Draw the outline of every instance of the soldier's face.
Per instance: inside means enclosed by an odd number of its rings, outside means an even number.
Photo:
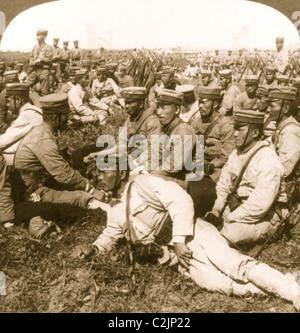
[[[209,76],[203,76],[202,79],[203,85],[206,86],[210,83],[211,79],[211,76],[207,75]]]
[[[170,80],[172,75],[173,74],[162,74],[162,81],[165,86]]]
[[[282,109],[283,100],[272,100],[270,101],[269,102],[269,106],[268,110],[270,115],[270,120],[273,121],[277,121],[281,111],[281,117],[285,111],[280,109]]]
[[[220,77],[219,80],[221,86],[224,90],[227,86],[228,84],[227,78],[223,77]]]
[[[246,85],[246,90],[248,95],[254,95],[258,87],[258,85],[254,84],[250,84]]]
[[[106,74],[102,73],[98,73],[97,76],[97,77],[100,82],[104,81],[105,77],[106,79]]]
[[[268,108],[268,101],[267,96],[260,96],[260,98],[259,96],[257,100],[258,106],[258,110],[261,112],[266,112]]]
[[[275,76],[276,75],[272,72],[267,72],[266,74],[266,78],[267,82],[272,82],[274,80]]]
[[[22,105],[22,104],[19,98],[16,97],[14,101],[14,96],[10,96],[8,97],[7,98],[7,106],[8,110],[14,113],[17,113],[20,109]]]
[[[84,87],[88,86],[89,80],[89,75],[85,75],[80,81],[80,84]]]
[[[234,128],[235,130],[234,135],[235,145],[236,149],[244,149],[254,142],[253,135],[253,133],[252,126],[249,131],[249,125],[245,125],[239,126],[241,125],[235,125]]]
[[[208,116],[211,111],[212,105],[213,105],[213,101],[208,99],[201,99],[199,103],[199,109],[202,117],[204,117]]]
[[[157,109],[156,113],[160,121],[160,122],[163,126],[167,125],[178,115],[180,111],[180,107],[175,105],[176,104],[162,104],[158,103],[157,105]]]
[[[117,170],[110,170],[106,169],[108,170],[100,170],[98,171],[97,182],[97,188],[98,188],[105,191],[113,191],[115,186],[117,182],[118,172]]]
[[[276,41],[276,46],[277,50],[281,50],[283,46],[283,42],[281,41]]]
[[[38,43],[39,43],[43,42],[46,38],[47,37],[43,34],[39,34],[39,32],[36,36]]]
[[[125,107],[126,111],[130,116],[134,115],[138,115],[140,108],[140,101],[125,101]]]

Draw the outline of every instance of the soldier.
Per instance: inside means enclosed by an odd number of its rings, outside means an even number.
[[[269,98],[269,106],[270,120],[275,121],[276,123],[276,131],[273,137],[273,140],[276,151],[284,168],[284,174],[285,182],[289,203],[294,203],[295,199],[299,201],[299,197],[297,196],[293,198],[294,193],[293,192],[295,178],[299,176],[299,170],[300,148],[300,129],[299,124],[293,116],[293,112],[298,110],[293,110],[294,102],[296,98],[296,89],[292,87],[279,87],[270,90],[268,98]]]
[[[150,109],[154,111],[156,108],[156,90],[163,85],[162,84],[161,78],[162,80],[162,73],[160,72],[156,72],[154,78],[154,84],[150,89],[147,100],[147,104]]]
[[[262,84],[268,89],[275,87],[278,85],[276,79],[276,74],[277,70],[275,66],[271,65],[269,65],[265,67],[265,82]]]
[[[215,50],[215,55],[213,57],[212,61],[213,67],[213,71],[216,73],[218,73],[220,67],[221,59],[219,54],[219,50]]]
[[[205,141],[204,152],[205,164],[208,164],[204,171],[211,171],[206,174],[211,177],[214,182],[217,183],[221,173],[222,168],[227,161],[228,157],[234,148],[234,140],[233,133],[234,135],[233,121],[229,118],[222,115],[218,112],[222,101],[221,88],[212,88],[202,86],[200,90],[199,106],[201,117],[192,123],[192,125],[198,135],[199,134],[204,135]]]
[[[50,93],[54,93],[59,84],[59,78],[58,80],[57,75],[59,64],[57,63],[53,63],[51,69],[50,68],[49,85],[49,91]]]
[[[207,214],[206,219],[212,222],[223,223],[221,234],[230,242],[236,244],[252,244],[256,242],[261,241],[270,236],[275,232],[280,224],[280,217],[275,210],[275,204],[281,211],[281,216],[287,216],[287,211],[285,207],[286,201],[286,197],[281,186],[280,187],[283,177],[283,167],[277,155],[269,142],[261,141],[264,119],[264,114],[257,111],[249,110],[243,110],[234,114],[234,120],[235,132],[234,136],[236,149],[230,155],[227,162],[222,170],[221,175],[216,187],[217,197],[211,212]],[[243,172],[243,166],[247,167]]]
[[[68,48],[68,41],[64,41],[63,44],[63,48],[61,52],[62,53],[61,62],[61,72],[64,80],[66,81],[68,78],[68,72],[70,64],[70,51]]]
[[[116,71],[118,66],[117,67],[117,63],[109,63],[105,65],[105,66],[107,70],[107,77],[111,79],[115,82],[115,84],[119,86],[119,81],[116,75],[115,74]]]
[[[53,41],[53,64],[56,64],[55,69],[56,67],[56,70],[55,75],[58,81],[61,81],[61,75],[62,71],[61,70],[62,54],[62,50],[59,46],[58,48],[59,38],[54,38]]]
[[[72,87],[74,87],[76,84],[76,74],[75,76],[76,71],[80,70],[80,67],[70,67],[69,72],[69,81],[61,87],[61,92],[68,94]]]
[[[232,116],[234,101],[237,96],[241,92],[239,88],[232,82],[232,71],[227,69],[228,70],[223,70],[219,71],[219,81],[221,86],[223,90],[223,99],[220,110],[219,109],[220,114],[223,114],[227,116]]]
[[[201,70],[202,85],[208,87],[220,87],[220,85],[217,80],[213,78],[213,72],[209,70]]]
[[[20,83],[25,83],[26,79],[28,75],[23,69],[24,67],[23,63],[17,63],[16,68],[16,69],[18,72],[18,79]]]
[[[125,237],[133,250],[128,255],[133,254],[133,259],[141,263],[155,260],[162,265],[172,267],[191,279],[200,287],[213,292],[218,292],[228,295],[234,295],[245,296],[251,294],[263,294],[267,291],[275,293],[292,302],[296,310],[300,310],[300,287],[291,273],[284,274],[248,256],[243,255],[230,247],[214,226],[200,219],[194,221],[193,204],[189,195],[176,184],[148,174],[144,172],[137,176],[132,181],[128,170],[120,170],[117,158],[117,170],[103,169],[98,172],[99,186],[105,191],[113,192],[113,199],[110,204],[99,203],[100,208],[108,213],[106,227],[98,238],[91,244],[83,244],[76,246],[72,253],[72,257],[83,259],[96,255],[104,255],[112,250],[117,244],[120,239]],[[119,160],[124,156],[118,156]]]
[[[234,56],[232,54],[232,50],[228,50],[227,52],[227,56],[225,56],[225,59],[223,61],[223,69],[227,69],[232,70],[235,62]]]
[[[163,152],[166,151],[171,139],[174,139],[173,144],[170,149],[170,164],[167,170],[150,171],[169,180],[173,180],[179,183],[183,188],[187,188],[186,176],[188,172],[184,167],[188,164],[187,160],[191,157],[184,153],[184,144],[187,138],[191,138],[191,143],[190,152],[194,156],[196,140],[196,135],[193,128],[179,118],[180,110],[183,100],[183,93],[174,90],[164,89],[158,89],[156,98],[157,106],[156,113],[162,126],[162,134],[166,134],[167,138],[163,143]],[[175,152],[180,149],[182,152],[182,159],[180,160],[175,156]],[[164,165],[164,156],[162,160],[162,165]]]
[[[62,131],[66,128],[69,109],[67,94],[51,94],[40,99],[43,112],[43,123],[33,128],[25,137],[19,145],[16,152],[14,160],[14,167],[23,182],[25,187],[24,191],[18,194],[21,195],[30,202],[56,204],[61,205],[63,204],[80,207],[86,209],[92,209],[94,204],[98,201],[93,197],[94,189],[89,180],[81,176],[79,172],[74,170],[64,158],[58,146],[54,135]],[[64,186],[64,190],[56,190],[47,186],[48,179],[54,179],[61,187]]]
[[[10,123],[12,119],[11,118],[12,114],[7,111],[9,111],[7,105],[6,89],[3,89],[0,94],[0,124],[6,123],[8,124]],[[6,71],[3,75],[5,84],[13,83],[17,83],[19,82],[18,77],[18,71],[14,70],[12,71]]]
[[[182,92],[184,95],[183,102],[179,116],[182,120],[191,125],[194,121],[200,117],[199,104],[195,96],[195,89],[194,85],[181,85],[175,90]]]
[[[122,107],[124,106],[120,92],[120,89],[112,78],[108,77],[107,71],[107,67],[99,67],[97,70],[97,78],[93,81],[92,88],[92,92],[97,99],[102,103],[106,105],[109,109],[114,105],[120,104],[120,101]]]
[[[122,88],[130,87],[134,86],[134,80],[132,76],[127,74],[127,71],[126,66],[125,66],[121,64],[119,67],[119,73],[117,76],[119,82],[119,86],[122,90]]]
[[[233,112],[240,110],[255,110],[258,108],[257,103],[257,99],[256,92],[258,88],[259,81],[259,77],[256,75],[246,75],[244,79],[246,88],[246,91],[242,92],[236,96],[233,106]]]
[[[34,46],[31,55],[29,65],[31,67],[31,71],[26,80],[26,83],[33,87],[36,83],[40,83],[40,92],[41,96],[49,94],[49,82],[50,68],[53,57],[53,49],[51,45],[46,44],[45,40],[48,34],[46,30],[39,29],[37,32],[37,36],[38,44]]]
[[[106,119],[111,111],[108,106],[103,103],[96,103],[98,107],[95,111],[91,109],[90,99],[87,93],[86,88],[88,86],[89,78],[88,72],[84,69],[75,72],[76,78],[76,85],[70,89],[69,94],[68,92],[70,111],[71,109],[71,115],[70,119],[79,120],[83,123],[94,123],[99,121],[101,125],[106,124]]]
[[[276,37],[276,44],[277,52],[274,61],[274,63],[279,73],[284,74],[285,74],[286,71],[289,63],[289,57],[288,52],[284,47],[284,37]]]
[[[83,57],[83,51],[80,47],[79,49],[79,44],[78,40],[74,40],[76,41],[73,41],[74,48],[70,50],[70,56],[71,66],[80,66],[81,68]]]
[[[167,89],[175,90],[178,85],[180,85],[180,82],[176,79],[175,78],[175,69],[171,67],[164,67],[162,70],[162,88]]]

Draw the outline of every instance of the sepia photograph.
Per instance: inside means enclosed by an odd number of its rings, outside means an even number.
[[[105,328],[157,329],[196,328],[197,314],[243,313],[300,313],[300,4],[295,1],[261,0],[31,0],[1,0],[0,7],[0,313],[90,313],[107,315],[99,325]]]

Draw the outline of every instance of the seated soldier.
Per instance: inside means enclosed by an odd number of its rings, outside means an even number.
[[[23,69],[24,67],[23,63],[17,63],[16,68],[16,69],[18,72],[18,78],[20,83],[25,83],[26,79],[28,75]]]
[[[121,96],[120,92],[120,89],[111,77],[107,77],[107,71],[106,67],[99,67],[97,70],[97,78],[93,81],[91,90],[94,96],[102,103],[108,106],[107,107],[107,108],[111,107],[114,105],[118,105],[118,104],[124,107],[124,100],[123,102]]]
[[[80,67],[70,67],[69,72],[69,76],[68,74],[69,81],[64,84],[61,89],[61,92],[64,93],[68,94],[72,87],[73,88],[76,84],[76,74],[75,76],[76,71],[80,70]]]
[[[127,71],[126,66],[122,65],[120,65],[119,68],[119,73],[116,75],[118,79],[119,83],[119,87],[122,89],[128,87],[133,87],[134,85],[134,80],[132,76],[127,74]]]
[[[89,78],[88,74],[86,70],[79,70],[75,72],[76,78],[76,85],[70,89],[69,94],[68,92],[70,111],[71,109],[70,120],[79,120],[83,123],[94,123],[98,122],[102,125],[106,124],[106,119],[111,111],[109,107],[103,103],[97,101],[92,105],[98,108],[96,110],[92,110],[92,106],[89,97],[87,93],[86,88],[88,84]]]
[[[194,85],[180,85],[182,86],[178,86],[176,90],[182,92],[184,95],[183,103],[181,107],[181,110],[179,116],[182,120],[191,125],[193,121],[200,118],[199,104],[195,96],[195,89]]]
[[[99,188],[105,191],[113,193],[113,199],[109,204],[99,203],[99,207],[107,212],[107,224],[100,236],[91,245],[79,244],[72,252],[72,257],[83,259],[93,255],[103,255],[112,250],[121,238],[126,238],[132,249],[128,255],[132,255],[135,260],[141,263],[156,259],[161,265],[172,267],[193,280],[200,288],[229,295],[245,296],[251,294],[264,294],[268,292],[274,293],[287,300],[292,302],[296,310],[300,310],[300,287],[291,273],[284,274],[248,256],[243,255],[230,247],[214,226],[200,219],[194,220],[193,203],[189,195],[174,182],[167,181],[144,172],[137,176],[132,181],[129,170],[121,170],[119,160],[115,157],[114,170],[104,165],[100,166],[98,176]],[[122,155],[117,157],[122,159]]]
[[[286,196],[281,185],[283,178],[283,167],[278,157],[269,142],[261,141],[264,119],[264,113],[251,110],[245,110],[235,113],[234,118],[235,133],[234,134],[236,148],[230,155],[227,162],[222,170],[220,178],[216,186],[217,198],[214,204],[212,211],[208,213],[206,219],[215,222],[221,222],[220,217],[223,219],[223,225],[220,233],[230,242],[236,244],[252,244],[256,242],[261,241],[270,236],[276,231],[280,223],[280,218],[277,212],[281,210],[280,215],[286,216],[287,212],[286,205]]]
[[[162,75],[162,88],[167,89],[174,90],[182,83],[176,78],[175,77],[175,68],[170,67],[168,66],[164,66],[161,71]]]
[[[246,91],[242,92],[236,96],[233,106],[233,112],[241,110],[257,110],[257,97],[256,92],[258,88],[259,78],[257,75],[246,75],[244,79],[246,88]]]
[[[216,79],[213,78],[213,71],[209,70],[203,70],[205,69],[201,70],[202,85],[208,87],[221,87],[219,83]]]
[[[220,84],[223,90],[223,98],[220,110],[219,109],[220,114],[223,114],[227,116],[232,116],[234,102],[237,95],[241,93],[240,89],[233,83],[232,71],[227,69],[219,71],[219,78]]]
[[[268,89],[276,87],[278,84],[276,79],[276,75],[277,69],[274,65],[269,65],[265,67],[265,79],[263,85]]]
[[[299,124],[293,116],[293,112],[297,112],[294,102],[296,99],[296,90],[292,87],[280,87],[271,89],[268,96],[269,100],[269,104],[270,120],[276,122],[276,130],[272,139],[277,153],[284,168],[284,175],[286,191],[288,196],[288,201],[290,206],[296,202],[299,203],[299,190],[295,189],[295,185],[299,180],[299,174],[300,170],[299,166],[300,160],[300,128]]]
[[[147,104],[150,109],[154,111],[156,108],[156,90],[160,87],[162,83],[161,79],[162,77],[162,73],[160,72],[156,72],[154,78],[154,85],[150,88],[147,100]]]
[[[58,146],[54,135],[66,128],[69,109],[67,95],[59,93],[45,96],[40,99],[43,112],[43,123],[35,127],[26,135],[18,146],[15,155],[13,164],[19,183],[14,183],[14,186],[19,187],[16,193],[19,196],[15,199],[20,202],[25,200],[32,203],[51,204],[75,206],[85,209],[93,209],[96,202],[94,189],[89,180],[81,176],[79,172],[74,170],[64,158]],[[59,188],[59,190],[53,188],[48,185],[50,180],[56,181],[55,188]],[[52,209],[54,215],[56,211]]]
[[[199,90],[200,97],[199,100],[199,105],[201,117],[194,121],[192,125],[198,135],[199,134],[204,135],[204,145],[205,171],[216,184],[220,176],[222,168],[227,161],[230,154],[234,148],[234,131],[233,122],[230,118],[220,114],[219,109],[222,101],[221,88],[214,88],[201,86]]]

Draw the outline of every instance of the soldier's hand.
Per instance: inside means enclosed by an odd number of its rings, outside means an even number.
[[[91,256],[97,253],[97,250],[95,246],[93,245],[77,245],[73,250],[71,254],[71,255],[73,258],[77,258],[82,260]]]
[[[185,243],[174,243],[174,250],[179,262],[184,268],[189,269],[189,262],[192,255],[192,251],[189,249]]]

